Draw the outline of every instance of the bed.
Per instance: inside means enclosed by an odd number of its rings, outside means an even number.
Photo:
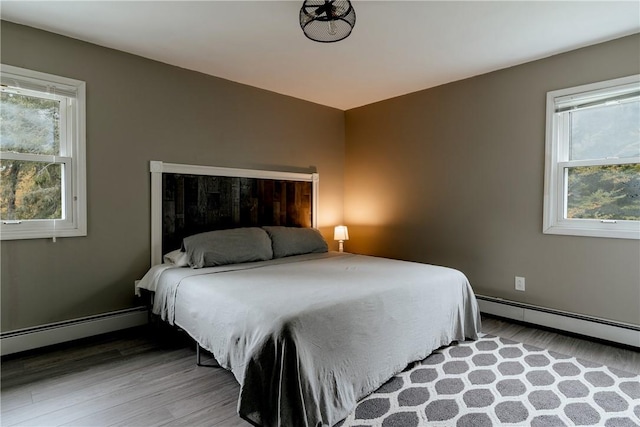
[[[224,219],[226,226],[184,237],[180,248],[162,246],[162,240],[178,241],[171,233],[182,234],[168,210],[180,211],[175,202],[166,203],[167,196],[179,192],[161,187],[164,174],[194,172],[193,168],[152,162],[152,204],[162,209],[152,209],[152,235],[153,265],[137,287],[153,293],[153,312],[167,322],[184,330],[203,348],[211,352],[221,366],[231,371],[241,386],[238,402],[238,415],[256,426],[331,426],[343,419],[354,409],[357,401],[374,391],[411,362],[425,358],[434,350],[455,341],[477,338],[480,325],[479,312],[471,286],[463,273],[449,268],[361,255],[328,251],[327,243],[316,230],[317,174],[293,173],[266,179],[301,180],[310,183],[310,190],[289,191],[295,200],[285,201],[280,191],[264,191],[272,201],[248,203],[251,213],[243,216],[240,209],[228,208],[232,217],[249,219],[230,228],[228,219]],[[255,171],[199,168],[208,175],[252,175]],[[299,208],[303,215],[273,204],[274,197],[281,202]],[[167,253],[166,263],[159,262],[159,253]],[[226,215],[214,215],[216,222]],[[192,193],[202,196],[199,190]]]

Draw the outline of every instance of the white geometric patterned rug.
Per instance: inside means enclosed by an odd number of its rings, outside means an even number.
[[[354,412],[336,426],[346,427],[377,426],[384,427],[447,426],[466,427],[502,426],[565,426],[584,425],[613,427],[640,426],[640,376],[539,348],[493,336],[482,334],[479,340],[463,342],[438,350],[422,361],[415,363],[394,377],[372,394],[359,402]]]

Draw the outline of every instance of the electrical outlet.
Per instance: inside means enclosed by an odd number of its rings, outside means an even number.
[[[523,277],[516,276],[515,279],[515,289],[521,291],[525,291],[525,278]]]

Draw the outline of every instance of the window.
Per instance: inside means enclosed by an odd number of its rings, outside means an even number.
[[[640,239],[640,75],[550,92],[547,95],[547,123],[543,233],[603,237]]]
[[[85,133],[85,82],[6,65],[1,65],[0,113],[0,232],[2,240],[55,237],[86,236]]]

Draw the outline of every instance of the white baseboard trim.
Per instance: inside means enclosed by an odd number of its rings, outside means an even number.
[[[568,312],[552,309],[481,295],[476,295],[481,312],[546,327],[627,345],[640,348],[640,325],[635,325]]]
[[[137,307],[133,308],[117,311],[60,322],[28,328],[0,333],[0,355],[4,356],[15,353],[92,336],[143,325],[148,322],[148,313],[146,307]]]

